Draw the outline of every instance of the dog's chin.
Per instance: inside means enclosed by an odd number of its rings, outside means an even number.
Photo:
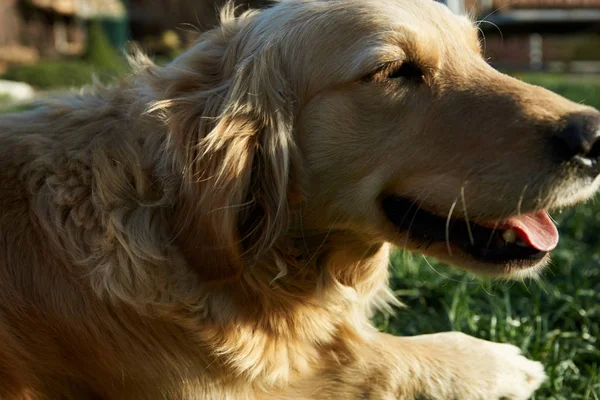
[[[509,222],[487,223],[482,224],[462,219],[450,219],[436,215],[420,208],[415,202],[398,196],[384,196],[381,201],[381,208],[391,230],[394,244],[411,250],[415,250],[438,259],[449,264],[487,276],[500,276],[510,278],[521,278],[535,275],[549,262],[550,252],[558,239],[556,229],[547,218],[547,214],[542,211],[534,215],[542,215],[537,222],[533,216],[529,227],[525,226],[523,230],[511,228]],[[530,237],[526,234],[529,228],[532,232]],[[515,216],[516,225],[520,224]],[[535,232],[536,228],[542,232]]]
[[[538,258],[517,258],[501,262],[487,262],[479,260],[460,248],[452,245],[449,251],[446,243],[438,243],[430,244],[427,249],[418,244],[416,245],[415,249],[428,256],[430,256],[448,264],[485,276],[492,278],[520,279],[537,277],[544,268],[550,262],[550,253],[546,252],[540,253]]]

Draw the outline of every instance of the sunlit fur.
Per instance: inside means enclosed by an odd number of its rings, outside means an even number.
[[[538,143],[568,113],[588,109],[495,72],[481,58],[476,29],[467,19],[454,16],[443,6],[428,0],[291,0],[235,17],[232,7],[224,8],[221,26],[203,35],[193,47],[167,66],[157,66],[140,54],[131,55],[133,74],[116,87],[49,100],[34,110],[0,118],[0,399],[416,399],[527,399],[545,378],[541,365],[523,358],[513,346],[490,343],[456,333],[401,338],[378,333],[369,320],[373,311],[397,302],[387,286],[390,243],[411,248],[417,246],[387,221],[378,204],[383,193],[407,194],[429,210],[445,216],[461,194],[454,215],[483,220],[546,207],[590,195],[593,183],[556,175]],[[383,64],[409,58],[424,70],[423,84],[389,80],[379,72]],[[496,267],[480,265],[457,252],[451,258],[443,242],[427,252],[457,265],[487,271]]]

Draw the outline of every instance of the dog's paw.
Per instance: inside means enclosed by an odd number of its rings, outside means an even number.
[[[440,398],[458,398],[462,400],[528,400],[547,378],[541,363],[527,359],[521,352],[519,348],[509,344],[500,344],[479,339],[457,332],[446,332],[437,334],[417,336],[410,340],[426,344],[427,353],[437,358],[439,365],[443,365],[445,369],[437,369],[436,381],[448,383],[437,388],[438,392],[432,391]]]
[[[512,345],[488,342],[494,353],[494,358],[496,361],[496,366],[495,389],[494,398],[510,400],[528,400],[547,378],[542,364],[528,359],[522,355],[520,349]]]

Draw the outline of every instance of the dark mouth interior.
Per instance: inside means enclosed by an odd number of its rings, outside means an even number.
[[[402,232],[408,232],[410,240],[422,243],[425,247],[437,242],[448,242],[464,251],[477,260],[489,263],[500,263],[541,260],[547,253],[528,246],[522,246],[512,243],[508,243],[503,239],[501,230],[485,227],[473,222],[468,223],[462,219],[451,219],[447,229],[447,218],[438,216],[421,209],[414,201],[397,196],[391,195],[383,198],[382,203],[383,210],[389,220]]]

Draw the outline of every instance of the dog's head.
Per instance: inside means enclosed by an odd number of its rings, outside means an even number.
[[[266,251],[289,232],[345,232],[370,244],[387,242],[422,251],[450,263],[489,274],[516,274],[543,265],[559,236],[546,211],[577,203],[590,197],[598,187],[600,145],[596,145],[600,124],[600,115],[596,110],[571,102],[544,89],[526,84],[496,71],[484,61],[476,27],[469,19],[452,14],[446,7],[431,0],[292,0],[280,2],[265,11],[246,13],[237,18],[226,17],[221,27],[206,34],[198,44],[159,74],[154,84],[165,95],[155,108],[166,110],[171,128],[171,139],[186,177],[187,193],[196,193],[189,207],[196,218],[198,243],[213,238],[212,250],[227,253],[231,268],[214,272],[216,277],[231,275],[241,263]]]

